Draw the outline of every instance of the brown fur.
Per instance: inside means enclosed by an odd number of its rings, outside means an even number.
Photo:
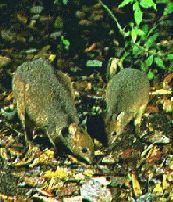
[[[112,135],[115,131],[118,137],[123,131],[128,122],[134,118],[135,120],[136,131],[139,132],[141,122],[142,114],[145,110],[149,97],[149,81],[146,75],[142,71],[134,69],[123,69],[111,79],[107,86],[106,94],[107,108],[107,112],[105,122],[106,130],[108,141],[109,146],[114,140],[115,136]]]
[[[83,130],[78,127],[79,119],[77,111],[74,104],[74,94],[72,90],[70,78],[59,71],[55,74],[54,70],[47,62],[42,59],[39,59],[32,62],[26,62],[21,65],[17,69],[13,78],[12,83],[13,92],[15,96],[17,102],[18,114],[22,122],[23,127],[26,129],[27,133],[26,138],[32,141],[32,135],[34,127],[38,127],[43,129],[43,131],[47,134],[51,141],[55,146],[58,141],[61,141],[70,149],[72,153],[78,157],[90,162],[93,160],[94,147],[93,142],[90,136]],[[68,126],[68,134],[63,137],[62,130]]]

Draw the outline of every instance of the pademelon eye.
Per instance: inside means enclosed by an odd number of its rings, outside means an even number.
[[[87,148],[83,148],[82,151],[83,153],[87,153],[88,151],[88,149]]]

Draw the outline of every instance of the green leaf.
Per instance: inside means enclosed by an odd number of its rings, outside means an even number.
[[[130,46],[128,45],[132,43],[127,40],[125,42],[125,47],[126,47]]]
[[[133,10],[135,11],[134,16],[136,24],[139,26],[139,24],[140,24],[142,20],[142,16],[143,14],[139,6],[139,2],[138,4],[137,0],[133,6]]]
[[[157,0],[157,4],[163,4],[161,3],[166,4],[170,1],[168,0]]]
[[[168,59],[172,60],[173,58],[173,54],[168,54]]]
[[[164,68],[163,60],[159,57],[155,57],[154,62],[155,60],[156,65]]]
[[[145,72],[149,69],[148,68],[145,63],[141,60],[141,70]]]
[[[146,8],[150,8],[153,7],[156,11],[156,4],[152,1],[154,0],[141,0],[140,3],[141,7]]]
[[[146,34],[148,33],[149,26],[150,25],[146,24],[142,27],[143,32]]]
[[[140,47],[136,46],[135,46],[132,48],[133,54],[137,55],[141,54],[141,51]]]
[[[68,50],[70,45],[70,42],[68,40],[64,40],[62,41],[65,46],[65,49]]]
[[[141,35],[141,40],[145,40],[146,41],[147,40],[148,28],[149,28],[147,24],[146,24],[142,27],[143,35]]]
[[[123,61],[129,54],[129,52],[126,51],[121,58]]]
[[[133,3],[135,1],[133,0],[125,0],[117,7],[120,8],[121,8],[130,3]]]
[[[135,43],[137,36],[135,29],[133,28],[131,33],[132,41]]]
[[[137,25],[136,27],[132,27],[131,35],[133,43],[134,42],[135,43],[137,36],[143,36],[146,34],[142,31],[144,30],[139,29]]]
[[[140,29],[137,27],[135,27],[136,34],[139,36],[141,36],[145,35],[144,31]]]
[[[148,40],[144,45],[144,46],[148,48],[151,47],[155,44],[156,39],[159,35],[159,33],[155,33],[154,35],[149,37]]]
[[[167,15],[173,12],[173,2],[169,2],[171,3],[168,3],[166,8],[164,9],[163,14],[163,15]]]
[[[62,0],[63,4],[66,5],[67,5],[68,1],[69,0]]]
[[[145,60],[145,63],[147,67],[151,66],[153,64],[153,60],[154,56],[152,54],[150,57]]]
[[[129,24],[133,29],[134,23],[134,22],[129,22]]]
[[[155,76],[153,72],[149,72],[147,75],[149,80],[153,79]]]

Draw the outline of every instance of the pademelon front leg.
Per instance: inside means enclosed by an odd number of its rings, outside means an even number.
[[[146,105],[148,104],[144,104],[139,108],[139,112],[136,114],[135,119],[135,133],[139,135],[140,133],[140,128],[142,119],[142,115],[144,112],[146,108]]]
[[[121,113],[116,116],[117,115],[113,115],[112,118],[112,120],[110,122],[110,129],[111,133],[110,131],[109,144],[110,144],[114,143],[117,139],[121,139],[120,135],[123,133],[125,127],[128,123],[134,116],[135,113],[133,112],[121,112]]]

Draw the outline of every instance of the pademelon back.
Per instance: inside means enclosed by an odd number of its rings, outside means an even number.
[[[32,135],[34,127],[39,127],[47,134],[51,141],[55,146],[58,141],[62,141],[69,150],[76,156],[90,163],[93,161],[94,153],[94,147],[92,138],[82,129],[78,126],[79,122],[79,118],[74,102],[74,94],[72,90],[70,77],[66,76],[61,72],[55,74],[54,68],[46,61],[42,59],[38,59],[31,62],[25,62],[17,68],[12,81],[12,90],[14,95],[17,102],[18,115],[22,122],[23,127],[26,129],[27,137],[28,141],[32,141]],[[64,135],[62,131],[68,131]],[[67,128],[67,130],[63,129]]]
[[[137,133],[139,132],[141,121],[143,111],[144,112],[149,99],[149,81],[146,74],[140,70],[127,68],[122,70],[118,73],[112,77],[107,86],[106,94],[107,112],[106,111],[105,126],[106,132],[108,145],[114,142],[115,134],[118,136],[122,133],[124,129],[131,119],[135,118],[135,128]]]

